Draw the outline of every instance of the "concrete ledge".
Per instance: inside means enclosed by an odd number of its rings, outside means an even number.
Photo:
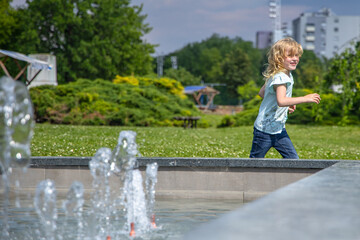
[[[144,176],[145,167],[148,163],[157,162],[159,166],[158,177],[158,181],[156,187],[156,198],[195,198],[218,199],[235,199],[244,202],[252,201],[282,187],[311,175],[338,162],[337,160],[294,160],[272,159],[247,159],[225,158],[138,158],[139,168]],[[34,190],[39,182],[46,179],[54,180],[57,191],[60,195],[66,193],[73,182],[78,181],[82,182],[86,192],[92,192],[92,177],[88,168],[88,164],[91,159],[90,157],[32,157],[30,167],[26,174],[19,169],[14,169],[11,179],[14,184],[16,178],[20,184],[20,188],[13,184],[13,189],[18,188],[16,192],[30,192]],[[119,188],[120,182],[118,178],[114,176],[109,181],[112,187]]]
[[[264,197],[245,205],[241,208],[223,216],[187,234],[184,239],[208,240],[217,239],[227,240],[228,239],[237,239],[258,240],[262,239],[277,240],[317,240],[321,239],[332,240],[360,240],[360,161],[341,161],[334,165],[315,174],[289,185],[269,194]]]
[[[157,162],[160,167],[231,167],[258,168],[291,168],[314,169],[324,169],[338,162],[340,160],[296,160],[274,159],[258,159],[236,158],[174,158],[154,157],[150,158],[142,157],[137,158],[140,166],[146,166],[147,163]],[[31,167],[39,167],[68,166],[83,166],[87,167],[91,157],[31,157]]]

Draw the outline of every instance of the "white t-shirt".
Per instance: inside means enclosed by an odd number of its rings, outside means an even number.
[[[280,72],[275,75],[266,82],[264,98],[261,104],[257,118],[255,122],[254,127],[258,130],[270,134],[276,134],[281,133],[285,125],[287,119],[288,111],[288,107],[279,107],[277,104],[276,93],[274,89],[274,85],[279,85],[286,84],[286,96],[291,98],[292,94],[292,90],[294,82],[290,72],[290,78],[286,73]]]

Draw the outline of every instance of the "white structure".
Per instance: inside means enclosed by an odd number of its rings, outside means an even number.
[[[272,19],[273,23],[273,29],[272,42],[274,43],[279,40],[283,38],[281,23],[281,0],[270,0],[269,3],[269,17]]]
[[[352,42],[356,41],[360,41],[360,16],[337,16],[329,9],[324,8],[317,12],[307,13],[302,13],[297,19],[293,20],[293,38],[302,45],[304,49],[314,51],[317,56],[320,57],[332,58],[335,54],[339,54],[347,48],[351,47]]]
[[[53,85],[57,86],[58,85],[57,80],[57,75],[56,58],[54,55],[48,54],[32,54],[28,56],[47,63],[51,66],[51,70],[42,70],[31,82],[28,86],[28,88],[43,85]],[[35,75],[37,72],[30,65],[27,70],[27,79],[32,79]]]

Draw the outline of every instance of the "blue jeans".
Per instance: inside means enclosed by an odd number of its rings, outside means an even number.
[[[254,128],[254,134],[251,152],[250,153],[250,158],[264,158],[267,152],[273,147],[281,154],[283,158],[292,159],[299,159],[298,155],[287,133],[285,127],[280,134],[268,134],[260,131]]]

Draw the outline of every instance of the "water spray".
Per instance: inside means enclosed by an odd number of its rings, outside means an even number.
[[[2,77],[0,80],[0,169],[4,185],[4,203],[0,213],[2,213],[4,219],[1,237],[7,239],[9,238],[9,221],[8,217],[9,197],[10,185],[9,178],[12,172],[12,167],[22,167],[25,172],[30,162],[30,141],[33,134],[34,121],[33,120],[33,111],[30,97],[26,88],[25,85],[8,77]]]
[[[118,239],[117,233],[111,232],[111,214],[115,214],[115,210],[111,208],[111,194],[109,180],[110,175],[120,176],[120,180],[123,187],[120,194],[121,203],[126,211],[126,223],[125,231],[129,231],[130,237],[140,236],[151,229],[156,228],[154,209],[157,164],[153,163],[146,167],[146,192],[144,192],[141,173],[136,158],[138,154],[137,145],[135,141],[136,133],[132,131],[122,131],[119,136],[118,144],[113,152],[107,148],[100,148],[89,163],[90,172],[94,178],[93,185],[95,191],[92,197],[92,212],[90,212],[90,222],[86,222],[88,216],[83,213],[84,201],[84,186],[79,182],[74,182],[69,191],[66,199],[63,203],[63,207],[66,217],[63,227],[74,225],[76,229],[75,234],[71,231],[67,234],[59,236],[57,232],[61,227],[57,226],[56,187],[54,182],[48,179],[38,183],[34,200],[34,207],[40,220],[42,229],[35,229],[36,239],[70,239],[86,239],[91,238],[111,240],[112,237]],[[9,196],[10,184],[8,179],[12,171],[12,167],[22,167],[25,171],[30,162],[30,141],[33,134],[34,121],[32,105],[27,89],[24,85],[4,76],[0,81],[0,167],[4,184],[4,201],[2,213],[4,219],[0,239],[10,239],[8,216]],[[85,227],[91,227],[91,224],[97,224],[89,232],[85,232]]]
[[[145,183],[146,187],[146,192],[147,198],[146,196],[147,202],[146,201],[147,208],[147,215],[150,221],[153,228],[156,228],[155,217],[154,209],[155,201],[155,185],[157,182],[158,163],[157,165],[156,161],[155,163],[147,164],[146,171],[146,179]]]

